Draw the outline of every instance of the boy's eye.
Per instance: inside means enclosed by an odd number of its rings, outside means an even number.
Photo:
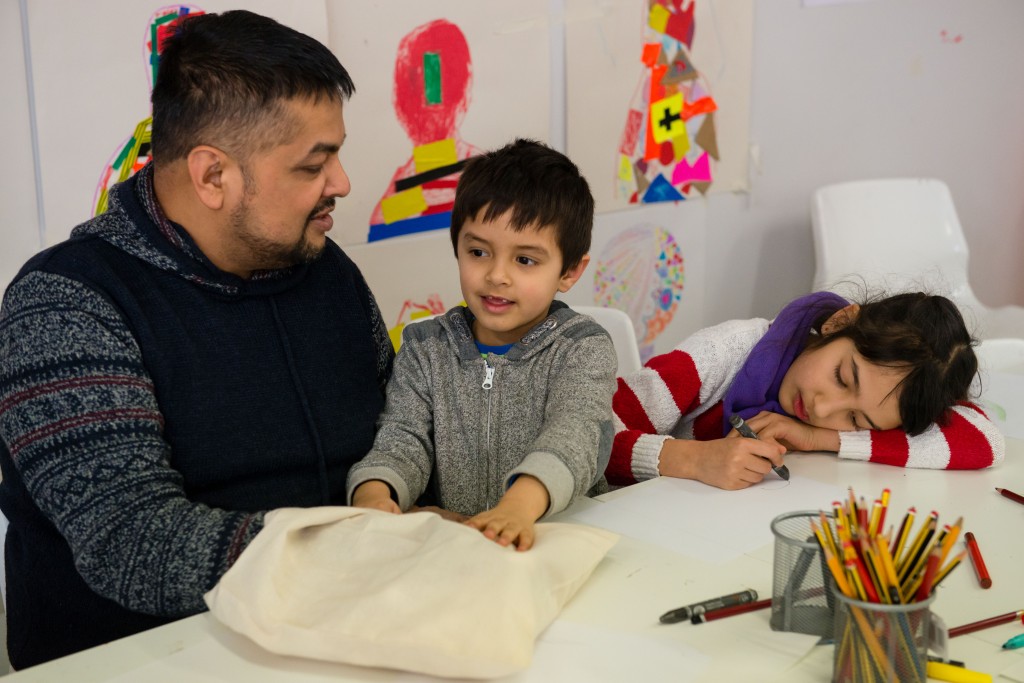
[[[520,265],[524,265],[528,266],[537,264],[534,259],[524,256],[519,256],[516,260]]]
[[[478,258],[484,256],[485,252],[479,248],[471,248],[467,250],[470,255]]]
[[[314,175],[318,175],[322,170],[323,166],[312,166],[310,167],[305,167],[301,169],[308,174]]]

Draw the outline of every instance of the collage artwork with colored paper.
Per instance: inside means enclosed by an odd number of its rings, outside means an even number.
[[[631,203],[648,203],[683,200],[695,192],[705,193],[713,181],[713,160],[719,159],[715,125],[715,113],[718,107],[705,80],[690,58],[696,25],[694,17],[695,2],[686,3],[682,0],[650,0],[641,57],[643,67],[641,79],[630,104],[618,151],[617,192]]]
[[[117,149],[103,171],[96,189],[93,205],[93,215],[98,215],[106,211],[109,191],[114,185],[127,179],[149,162],[152,130],[152,116],[147,116],[138,123],[133,133]],[[180,17],[192,14],[204,14],[203,10],[197,7],[188,5],[176,5],[159,9],[152,15],[148,24],[144,49],[144,58],[150,91],[154,85],[163,43],[173,22]]]

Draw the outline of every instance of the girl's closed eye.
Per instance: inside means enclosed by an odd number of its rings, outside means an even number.
[[[845,389],[847,386],[846,382],[843,379],[841,375],[841,365],[836,365],[834,374],[836,382],[840,387]]]

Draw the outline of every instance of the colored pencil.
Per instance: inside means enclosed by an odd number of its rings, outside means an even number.
[[[1017,610],[1015,611],[980,620],[949,629],[948,634],[949,638],[957,637],[963,635],[987,628],[1012,622],[1024,614],[1024,610]]]
[[[1024,504],[1024,496],[1004,488],[996,487],[995,490],[1001,495],[1014,501],[1018,503]]]
[[[984,589],[990,588],[992,584],[992,579],[991,579],[977,543],[975,536],[972,532],[965,533],[965,542],[969,551],[970,558],[980,585]]]

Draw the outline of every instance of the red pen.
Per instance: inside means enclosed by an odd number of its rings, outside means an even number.
[[[1008,489],[996,487],[995,489],[999,494],[1016,502],[1024,505],[1024,496],[1016,493]]]
[[[980,585],[984,589],[991,588],[992,582],[981,554],[975,537],[972,532],[965,533],[965,542]]]
[[[696,615],[691,618],[691,623],[697,624],[758,610],[770,607],[773,601],[769,598],[761,600],[731,607],[723,608],[706,612]]]

